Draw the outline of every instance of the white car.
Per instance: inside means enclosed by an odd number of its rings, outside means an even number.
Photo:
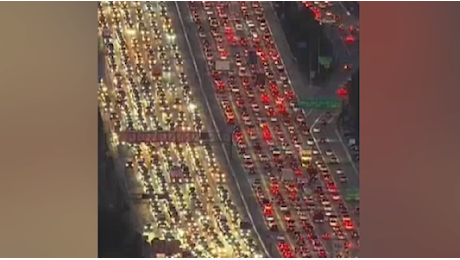
[[[319,127],[314,127],[313,130],[314,133],[320,133],[320,131],[321,131]]]
[[[331,227],[335,227],[338,226],[339,222],[338,224],[338,219],[335,217],[329,217],[329,224]]]
[[[284,73],[280,73],[280,75],[279,75],[281,80],[283,81],[287,80],[287,75]]]
[[[337,157],[333,157],[330,159],[330,163],[333,164],[338,164],[339,163],[339,159]]]
[[[239,68],[239,76],[242,77],[246,76],[247,72],[246,74],[246,67],[242,67],[244,66],[240,67]]]
[[[244,154],[243,156],[244,160],[249,160],[250,161],[251,160],[251,156],[247,154]]]
[[[243,117],[244,124],[247,126],[252,126],[253,124],[251,119],[249,118],[244,119]]]
[[[267,155],[263,154],[261,154],[260,156],[259,154],[260,160],[260,161],[264,162],[268,162],[270,159]]]
[[[219,52],[223,52],[225,50],[225,46],[222,44],[218,44],[217,47],[217,49]]]
[[[304,122],[305,119],[304,118],[302,115],[298,115],[296,118],[296,120],[300,123]]]
[[[337,193],[333,193],[332,195],[332,199],[335,201],[336,201],[340,200],[341,196]]]
[[[281,62],[277,62],[276,65],[277,69],[279,70],[283,70],[284,68],[283,64]]]
[[[280,210],[283,212],[288,211],[288,209],[287,204],[283,204],[281,205],[280,206]]]
[[[264,30],[268,27],[266,27],[266,23],[263,19],[263,21],[260,21],[259,26],[259,27],[261,31],[266,31]]]
[[[252,30],[251,28],[250,33],[253,39],[254,38],[258,38],[258,35],[257,30],[253,29]]]
[[[342,169],[337,169],[336,172],[337,175],[343,175],[344,173]]]
[[[242,26],[241,22],[236,22],[235,27],[235,29],[239,31],[243,30],[243,24]]]
[[[308,139],[307,141],[307,145],[312,146],[315,144],[313,139]]]
[[[332,151],[330,150],[326,150],[326,155],[329,156],[333,156],[334,155]]]

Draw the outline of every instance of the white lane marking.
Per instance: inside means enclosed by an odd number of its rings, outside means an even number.
[[[229,156],[222,140],[223,140],[218,129],[217,124],[215,121],[213,111],[209,103],[208,98],[204,89],[198,67],[196,61],[187,33],[182,17],[182,13],[181,12],[177,1],[174,1],[175,5],[179,18],[185,39],[187,43],[188,48],[191,55],[194,68],[198,78],[200,89],[204,97],[207,109],[211,116],[211,120],[213,124],[215,130],[218,136],[226,161],[233,176],[241,198],[248,216],[254,228],[254,230],[257,235],[259,242],[263,249],[266,255],[271,258],[271,256],[268,252],[262,239],[256,227],[255,223],[253,219],[246,201],[243,196],[243,193],[239,184],[238,179],[230,161]]]
[[[279,57],[285,69],[286,75],[289,80],[291,86],[290,87],[294,92],[295,94],[295,89],[292,85],[294,82],[290,79],[292,78],[290,75],[289,71],[292,71],[288,70],[286,64],[283,59],[279,48],[279,44],[276,43],[275,36],[278,34],[273,34],[273,31],[270,25],[270,22],[267,22],[267,28],[269,29],[271,36],[275,42],[275,44],[274,45],[280,57]],[[291,48],[290,50],[290,46],[287,41],[286,37],[284,33],[280,33],[282,34],[284,38],[284,42],[288,47],[290,54],[291,57],[294,57]],[[302,85],[306,85],[301,77],[298,77],[299,81]],[[296,95],[297,102],[300,102],[299,95]],[[308,84],[308,89],[312,88],[312,84]],[[272,4],[272,2],[270,2],[270,4],[274,12],[274,10]],[[267,17],[264,13],[264,16],[267,20]],[[292,69],[293,70],[297,69],[293,67]],[[276,14],[273,15],[277,18]],[[267,9],[263,9],[264,11]],[[297,72],[300,73],[300,71]]]
[[[353,170],[353,171],[358,178],[359,178],[359,171],[356,167],[354,162],[352,159],[347,147],[346,146],[340,134],[337,129],[338,128],[335,128],[335,132],[337,136],[339,141],[343,147],[343,148],[345,151],[345,153],[352,166]],[[328,125],[339,115],[335,114],[328,122]],[[311,127],[312,128],[317,124],[320,118],[320,116],[318,116],[318,117],[315,121]],[[312,135],[312,136],[316,143],[316,140],[313,134]],[[334,150],[332,145],[331,144],[331,149]],[[318,150],[320,150],[319,148],[318,146]]]
[[[273,1],[269,1],[269,4],[271,8],[275,18],[277,22],[281,25],[281,22],[276,14],[276,11],[273,5]],[[289,46],[289,50],[291,58],[296,62],[297,62],[297,60],[295,56],[293,55],[290,45],[287,46]],[[284,38],[286,43],[287,43],[287,39],[285,34],[283,33],[282,32],[283,38]],[[270,31],[271,33],[271,30]]]
[[[312,132],[311,135],[317,148],[320,153],[322,158],[325,163],[326,167],[331,175],[332,177],[333,175],[333,173],[330,168],[329,163],[325,160],[324,159],[323,153],[320,147],[314,134]],[[313,129],[315,125],[319,122],[320,117],[318,117],[313,124],[311,128],[312,129]],[[344,203],[345,207],[348,211],[349,212],[351,212],[348,207],[347,203]],[[359,227],[356,225],[356,229],[359,233]],[[355,221],[355,223],[359,222],[357,221]],[[359,220],[359,217],[356,218]],[[331,147],[332,149],[332,146]],[[358,176],[359,178],[359,175]]]
[[[345,153],[350,161],[351,164],[353,169],[354,169],[354,173],[359,177],[359,171],[356,167],[354,161],[352,159],[347,146],[345,144],[341,136],[341,135],[337,129],[336,127],[335,132],[342,146],[345,151]]]

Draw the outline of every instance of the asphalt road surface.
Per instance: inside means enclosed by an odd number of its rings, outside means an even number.
[[[266,219],[262,214],[261,203],[261,194],[269,195],[277,180],[276,176],[249,175],[250,169],[255,169],[260,172],[265,172],[267,163],[260,162],[261,154],[267,156],[272,160],[276,160],[271,145],[262,143],[259,148],[254,147],[254,140],[262,140],[263,131],[271,133],[277,132],[279,136],[290,136],[294,135],[287,125],[278,125],[272,115],[268,117],[271,122],[260,123],[262,129],[254,128],[250,122],[264,121],[256,110],[263,103],[257,92],[253,98],[250,91],[243,91],[240,84],[245,85],[245,74],[251,69],[246,67],[247,72],[241,73],[241,69],[244,65],[238,64],[236,56],[239,55],[246,65],[244,54],[245,48],[239,44],[234,45],[227,39],[219,40],[224,28],[217,26],[212,26],[210,21],[217,21],[215,13],[226,13],[227,17],[236,13],[243,8],[236,3],[231,3],[227,6],[223,7],[224,11],[219,11],[219,4],[200,4],[191,11],[186,2],[176,2],[177,12],[177,17],[183,28],[183,32],[178,31],[179,35],[184,34],[177,39],[183,45],[181,41],[185,41],[189,48],[190,59],[189,63],[193,64],[208,112],[211,123],[218,132],[225,133],[229,132],[229,125],[226,121],[231,114],[243,132],[253,132],[249,134],[244,133],[238,142],[238,148],[234,148],[232,158],[241,158],[246,169],[242,168],[240,163],[231,163],[232,171],[239,189],[244,195],[244,204],[255,225],[258,235],[271,255],[278,253],[288,254],[283,250],[277,250],[274,245],[279,246],[283,241],[287,242],[298,256],[301,252],[294,241],[305,235],[309,237],[311,243],[306,245],[307,251],[316,254],[321,254],[321,248],[332,254],[336,255],[338,249],[334,241],[322,238],[324,234],[332,234],[332,225],[317,224],[314,234],[300,232],[294,237],[288,229],[288,224],[283,201],[274,207],[274,217],[279,228],[276,232],[267,230]],[[283,81],[283,77],[291,83],[287,85],[287,90],[292,86],[298,96],[305,97],[315,91],[320,94],[324,88],[318,88],[306,86],[291,57],[285,39],[280,39],[284,35],[275,32],[277,24],[263,2],[266,19],[273,34],[269,33],[268,40],[272,34],[281,57],[278,61],[282,61],[285,73],[281,72],[270,75],[276,85]],[[329,142],[320,145],[316,144],[321,159],[327,162],[325,153],[329,146],[335,152],[340,162],[340,166],[349,176],[352,171],[347,169],[345,154],[340,153],[338,144],[341,142],[333,137],[335,133],[334,128],[329,127],[333,125],[332,120],[327,127],[322,127],[319,133],[312,134],[314,139],[323,138],[317,135],[324,134]],[[250,35],[263,35],[263,27],[259,22],[259,28],[254,29],[248,24],[240,26],[236,19],[230,19],[227,26],[239,39],[251,39]],[[230,75],[219,76],[214,74],[213,67],[210,63],[222,57],[223,52],[227,53],[223,60],[229,60],[233,73],[237,75],[236,84],[231,82]],[[307,112],[306,121],[313,129],[320,116],[316,111]],[[245,11],[247,15],[255,21],[257,16],[261,17],[260,7],[248,6]],[[304,223],[298,210],[293,210],[294,206],[289,203],[289,215],[297,224]],[[216,95],[215,86],[216,82],[225,83],[227,90]],[[282,187],[280,193],[277,197],[286,197],[290,195],[286,187]],[[226,161],[230,160],[228,147],[223,146],[222,152]],[[307,140],[302,137],[295,146],[306,147]],[[352,185],[359,184],[359,178],[349,178],[348,184]],[[340,215],[342,211],[333,203],[332,213]],[[261,179],[261,187],[254,190],[252,183]],[[276,71],[275,65],[268,62],[265,68]],[[201,31],[197,35],[196,19],[200,20]],[[335,172],[333,166],[326,164],[333,176]],[[260,50],[266,54],[276,46]],[[252,111],[247,111],[244,106],[251,104]],[[281,141],[275,140],[275,145],[279,145]],[[346,184],[338,184],[339,189]],[[294,147],[294,142],[287,141]],[[310,237],[317,235],[320,239]],[[300,112],[292,111],[293,115]],[[270,100],[269,105],[275,105]],[[219,15],[219,19],[226,15]]]
[[[183,249],[189,251],[196,257],[261,257],[264,253],[251,234],[246,234],[239,224],[247,218],[232,184],[227,184],[225,168],[218,163],[211,144],[199,143],[125,143],[119,139],[118,133],[126,130],[142,132],[147,131],[207,131],[201,112],[202,108],[197,101],[196,86],[190,86],[187,69],[180,49],[177,45],[177,32],[166,2],[102,2],[99,11],[99,32],[104,41],[107,64],[106,68],[107,82],[100,83],[99,101],[106,127],[110,132],[111,146],[119,152],[131,177],[127,180],[129,188],[144,227],[144,234],[150,238],[173,238],[179,240]],[[179,177],[175,179],[170,172],[175,172]]]

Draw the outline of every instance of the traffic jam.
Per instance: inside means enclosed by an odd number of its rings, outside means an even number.
[[[344,12],[344,8],[338,4],[332,1],[302,1],[302,4],[307,8],[314,14],[314,18],[322,24],[331,25],[338,29],[339,36],[341,40],[345,43],[348,51],[359,48],[356,43],[359,38],[359,21],[355,20],[351,14],[347,11]],[[349,65],[344,68],[346,70],[350,70],[352,69]]]
[[[202,47],[203,57],[207,60],[209,73],[214,81],[216,97],[222,107],[222,114],[228,125],[234,126],[233,138],[248,178],[252,185],[254,194],[260,205],[260,209],[265,219],[267,229],[271,230],[278,250],[283,258],[306,257],[350,257],[352,251],[359,248],[359,235],[346,204],[341,195],[335,180],[339,176],[346,182],[342,169],[332,173],[328,169],[327,164],[341,165],[338,160],[329,150],[324,155],[318,147],[328,142],[327,138],[319,138],[317,143],[310,134],[321,134],[321,128],[332,116],[332,112],[325,113],[320,125],[311,129],[306,123],[306,116],[304,110],[298,107],[297,98],[291,86],[288,74],[281,59],[262,9],[260,2],[218,2],[204,1],[202,2],[189,2],[190,15],[196,26],[196,31]]]
[[[120,151],[127,147],[126,170],[134,174],[142,190],[142,198],[150,215],[141,221],[144,225],[144,235],[151,239],[155,238],[180,241],[182,249],[190,252],[193,257],[262,257],[253,236],[252,229],[240,212],[226,183],[227,174],[221,171],[210,144],[200,143],[177,143],[171,142],[147,143],[128,143],[119,139],[118,133],[125,131],[205,131],[198,107],[194,102],[193,86],[190,86],[184,71],[184,61],[176,43],[176,36],[165,2],[129,2],[125,1],[109,2],[99,2],[98,16],[99,20],[99,32],[106,65],[105,80],[99,82],[99,104],[102,115],[109,133],[112,146]]]

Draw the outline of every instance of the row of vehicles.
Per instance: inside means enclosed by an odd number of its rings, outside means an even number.
[[[307,8],[314,14],[314,18],[321,23],[336,27],[339,31],[340,36],[345,44],[351,44],[355,43],[358,38],[359,40],[359,22],[355,21],[350,13],[336,2],[332,1],[302,1],[302,4]]]
[[[207,61],[209,73],[213,78],[215,85],[215,94],[222,108],[222,113],[228,124],[234,127],[233,136],[237,151],[245,168],[268,229],[275,234],[277,247],[282,257],[319,257],[346,256],[350,248],[359,245],[359,236],[332,175],[342,175],[345,183],[346,179],[341,169],[331,174],[327,166],[328,163],[341,164],[332,151],[327,151],[327,155],[320,153],[318,145],[329,142],[326,138],[318,140],[319,144],[312,137],[312,133],[321,133],[321,126],[311,128],[307,125],[305,112],[298,107],[297,100],[285,68],[268,26],[261,3],[257,1],[247,2],[189,2],[190,14],[196,26],[204,57]],[[229,61],[230,65],[228,70],[217,70],[215,64],[221,60]],[[321,125],[327,125],[327,120],[333,115],[326,113]]]
[[[152,132],[159,131],[205,131],[200,113],[184,70],[184,60],[177,44],[173,21],[169,14],[167,2],[120,2],[99,2],[99,32],[102,40],[106,63],[106,82],[100,82],[99,101],[103,116],[119,151],[126,150],[126,166],[128,173],[132,173],[138,179],[138,185],[135,189],[141,189],[143,202],[140,207],[146,209],[148,213],[143,220],[146,236],[168,240],[174,239],[180,241],[182,249],[188,251],[195,257],[261,257],[259,247],[253,239],[252,228],[245,220],[227,187],[227,175],[221,169],[210,144],[198,143],[177,143],[168,141],[135,143],[127,143],[117,138],[117,133],[124,131]]]

